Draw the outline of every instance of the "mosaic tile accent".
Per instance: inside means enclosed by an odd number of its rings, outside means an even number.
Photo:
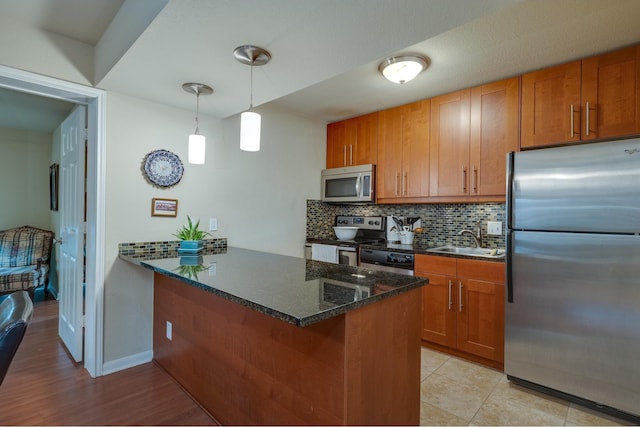
[[[335,237],[333,229],[336,215],[341,215],[340,206],[338,205],[323,203],[318,200],[307,200],[306,218],[306,238],[330,239]]]
[[[483,233],[483,246],[489,248],[505,248],[505,242],[504,230],[506,225],[505,209],[505,203],[474,203],[440,204],[394,205],[373,205],[331,204],[323,203],[318,200],[307,200],[307,211],[306,238],[334,238],[333,227],[336,215],[390,216],[405,217],[419,217],[425,232],[414,235],[414,247],[433,247],[446,245],[463,246],[475,246],[470,236],[458,236],[459,231],[467,229],[475,232],[476,224],[480,223]],[[487,236],[487,221],[501,221],[503,225],[503,236]]]
[[[175,257],[180,243],[179,239],[174,241],[139,242],[129,243],[120,243],[118,246],[119,254],[133,256],[140,255],[155,254],[159,258],[168,258]],[[227,238],[217,238],[215,239],[205,239],[203,247],[204,251],[211,250],[227,249]]]

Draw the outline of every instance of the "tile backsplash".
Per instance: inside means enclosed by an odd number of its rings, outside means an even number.
[[[503,248],[505,244],[504,232],[505,228],[505,203],[468,203],[446,204],[390,205],[373,205],[329,204],[314,200],[307,200],[306,238],[331,238],[335,236],[332,228],[337,215],[387,216],[420,217],[424,232],[415,234],[414,245],[418,247],[433,247],[445,245],[466,246],[473,246],[473,240],[468,236],[458,236],[459,231],[465,229],[475,231],[476,225],[479,221],[483,231],[483,246],[489,248]],[[487,236],[487,221],[502,221],[503,234],[499,236]]]

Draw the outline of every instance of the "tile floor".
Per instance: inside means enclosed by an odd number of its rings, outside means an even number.
[[[501,426],[536,425],[559,426],[631,425],[625,422],[560,399],[542,394],[510,383],[502,372],[422,347],[421,384],[421,425],[474,426],[484,426],[488,425]]]

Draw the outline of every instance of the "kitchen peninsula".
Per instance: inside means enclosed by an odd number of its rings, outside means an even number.
[[[419,420],[421,287],[426,279],[236,248],[204,252],[194,266],[185,266],[185,261],[176,255],[165,259],[153,254],[144,256],[120,255],[123,259],[154,271],[154,306],[153,341],[154,360],[165,369],[221,424],[372,425],[417,425]]]

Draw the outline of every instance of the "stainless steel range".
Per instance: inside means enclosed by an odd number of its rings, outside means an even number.
[[[305,249],[305,258],[334,263],[354,266],[358,266],[359,252],[359,246],[363,244],[368,244],[381,243],[385,242],[385,218],[381,216],[349,216],[343,215],[336,216],[335,223],[338,226],[358,227],[354,240],[339,240],[335,238],[329,239],[310,239],[306,242]]]

